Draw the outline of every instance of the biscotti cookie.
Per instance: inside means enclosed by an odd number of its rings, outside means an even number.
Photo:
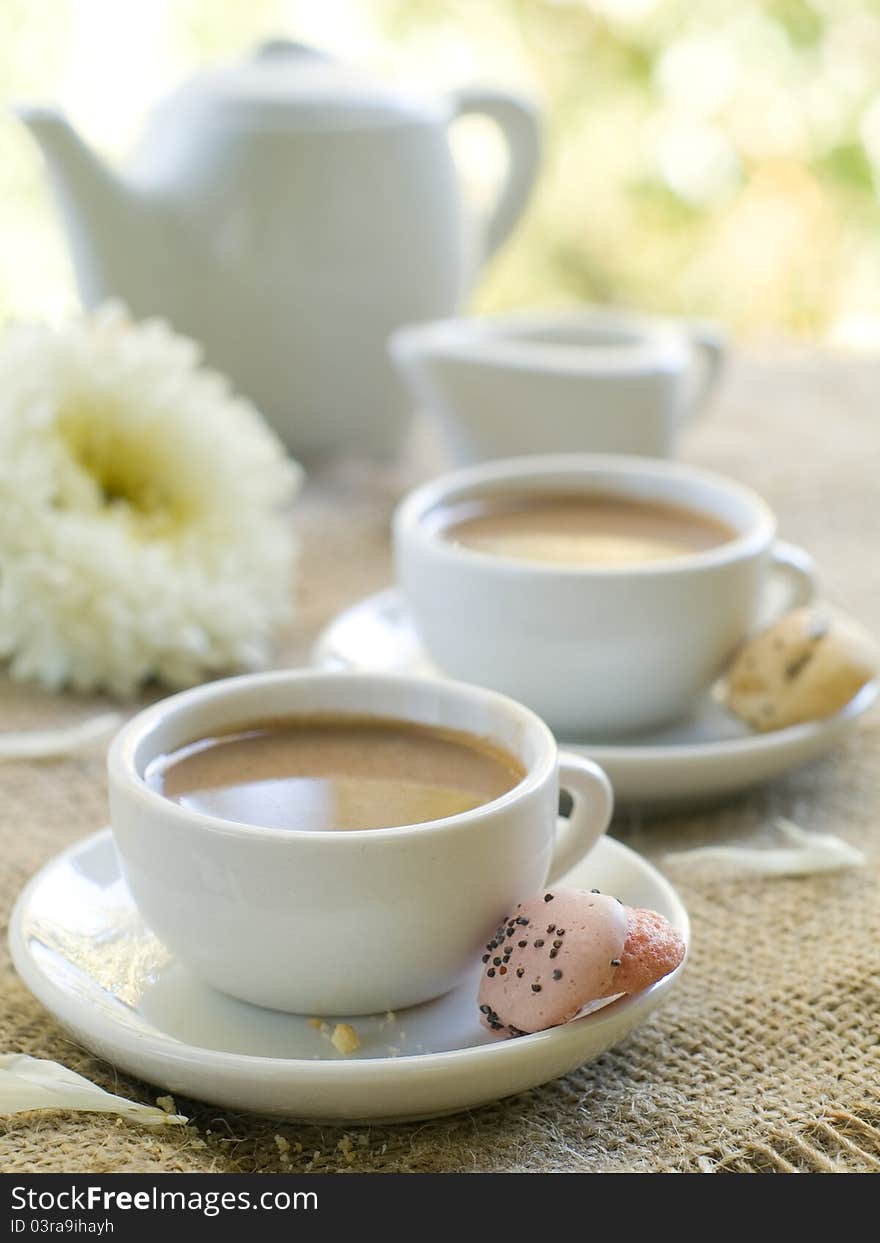
[[[789,613],[741,646],[720,684],[719,695],[726,707],[757,731],[765,732],[833,715],[844,707],[878,671],[878,646],[860,625],[823,607],[805,607]]]

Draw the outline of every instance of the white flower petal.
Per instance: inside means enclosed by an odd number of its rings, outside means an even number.
[[[107,713],[83,721],[71,726],[52,729],[8,732],[0,733],[0,760],[38,759],[62,756],[109,741],[122,724],[123,718],[119,713]]]
[[[771,877],[790,877],[864,866],[865,854],[835,835],[807,832],[787,819],[778,818],[775,825],[791,845],[784,847],[711,846],[670,853],[664,857],[664,864],[676,867],[694,867],[711,871],[713,875],[749,875]]]
[[[162,1108],[144,1105],[107,1092],[71,1070],[54,1061],[33,1058],[24,1054],[0,1054],[0,1116],[41,1109],[56,1109],[79,1112],[98,1112],[115,1114],[151,1128],[185,1124],[187,1120],[183,1115],[166,1113]]]

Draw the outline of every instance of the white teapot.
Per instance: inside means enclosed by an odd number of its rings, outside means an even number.
[[[349,450],[388,457],[400,443],[408,405],[387,361],[386,340],[396,326],[452,313],[467,293],[480,259],[492,253],[512,229],[527,199],[539,162],[537,114],[528,102],[501,91],[468,89],[443,97],[417,97],[373,83],[317,50],[276,39],[238,65],[197,75],[157,105],[130,168],[121,176],[111,171],[94,155],[55,108],[22,105],[17,111],[44,152],[66,225],[82,301],[89,307],[109,296],[121,296],[137,317],[158,314],[202,344],[209,362],[223,371],[269,418],[293,452],[306,461]],[[509,171],[475,248],[448,139],[449,122],[467,113],[483,113],[498,124],[509,149]]]

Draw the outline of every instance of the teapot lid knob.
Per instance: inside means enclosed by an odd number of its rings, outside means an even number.
[[[329,61],[333,59],[329,54],[322,50],[299,41],[277,37],[265,40],[256,47],[252,54],[252,59],[263,62],[280,61],[286,59],[305,58],[312,58],[323,61]]]

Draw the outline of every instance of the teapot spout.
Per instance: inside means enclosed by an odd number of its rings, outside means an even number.
[[[101,211],[110,196],[120,188],[117,179],[78,134],[58,110],[49,106],[24,104],[15,106],[13,110],[28,130],[44,156],[57,191],[72,204],[78,204],[81,211]]]
[[[74,256],[80,290],[85,304],[94,306],[106,292],[106,268],[113,265],[113,253],[120,250],[129,232],[131,200],[132,196],[127,186],[104,163],[81,138],[60,111],[50,106],[22,104],[14,107],[13,111],[27,128],[45,158],[53,190],[65,224]]]

